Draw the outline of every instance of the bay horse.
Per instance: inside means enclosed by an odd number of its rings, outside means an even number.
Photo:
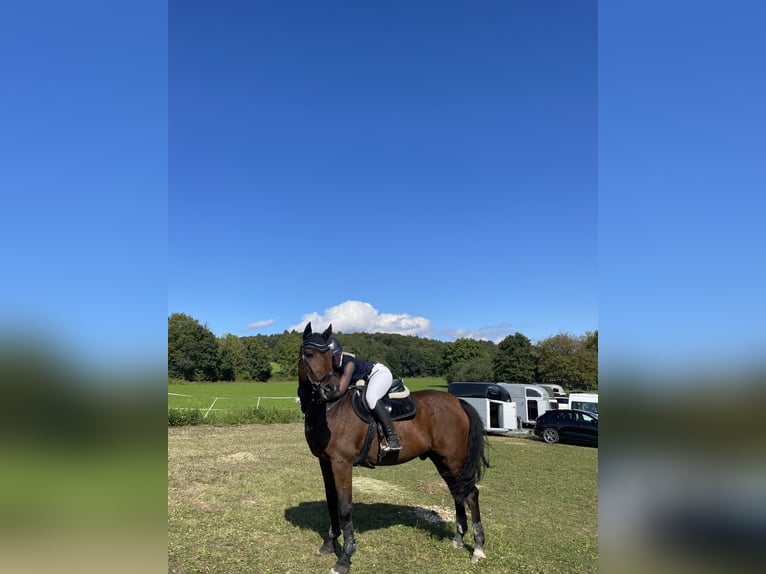
[[[356,549],[352,516],[352,468],[365,445],[369,425],[361,420],[352,407],[352,391],[340,394],[339,379],[332,366],[332,354],[328,340],[332,332],[332,324],[322,333],[313,333],[310,321],[304,331],[299,360],[299,381],[298,392],[305,418],[305,436],[312,454],[319,459],[330,518],[329,536],[318,550],[319,555],[335,554],[336,540],[343,534],[343,544],[330,574],[346,574],[350,568],[351,558]],[[417,457],[431,460],[446,483],[454,500],[456,512],[456,533],[452,541],[454,548],[462,548],[467,526],[466,503],[471,511],[474,545],[471,561],[475,563],[486,557],[483,549],[485,536],[480,516],[478,482],[489,465],[486,455],[487,442],[482,421],[474,408],[446,392],[435,390],[423,390],[411,393],[417,409],[413,418],[394,422],[395,430],[401,441],[402,449],[380,455],[379,440],[372,443],[367,454],[367,464],[395,465],[407,462]]]

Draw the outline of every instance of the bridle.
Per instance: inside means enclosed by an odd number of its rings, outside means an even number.
[[[314,343],[308,343],[301,346],[301,360],[306,370],[307,377],[312,386],[312,388],[315,392],[319,391],[321,384],[330,377],[334,375],[334,370],[332,369],[327,373],[321,377],[317,377],[316,373],[309,363],[307,358],[304,353],[304,348],[308,347],[323,352],[329,350],[329,345],[321,345]]]

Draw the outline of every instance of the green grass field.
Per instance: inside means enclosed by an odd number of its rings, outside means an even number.
[[[222,410],[252,408],[299,409],[295,401],[297,387],[297,382],[236,382],[168,384],[168,409],[206,409]],[[446,380],[435,378],[416,378],[405,380],[405,384],[413,391],[429,388],[436,388],[446,391],[447,385]]]
[[[448,490],[430,462],[416,459],[398,467],[355,468],[353,487],[357,551],[352,560],[351,573],[420,574],[449,572],[472,573],[594,573],[598,571],[598,449],[559,444],[549,445],[532,437],[492,437],[489,456],[491,465],[480,484],[480,500],[485,531],[487,559],[476,565],[470,565],[471,534],[466,536],[466,549],[454,550],[449,542],[454,533],[454,508]],[[172,427],[168,429],[168,571],[173,574],[254,572],[259,574],[328,572],[336,558],[315,555],[329,526],[319,465],[305,444],[303,424],[292,424]]]
[[[256,407],[297,408],[293,400],[296,395],[297,383],[264,383],[258,382],[228,383],[221,382],[217,383],[168,384],[168,408],[192,408],[207,409],[211,406],[215,409],[231,409]]]

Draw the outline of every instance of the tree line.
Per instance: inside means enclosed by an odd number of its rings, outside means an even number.
[[[365,359],[387,364],[396,378],[437,377],[451,381],[490,381],[494,382],[559,384],[568,390],[581,389],[598,389],[598,331],[577,335],[560,333],[533,344],[524,334],[517,332],[497,343],[464,338],[449,343],[426,338],[384,333],[333,333],[347,351]],[[168,374],[170,378],[191,381],[266,381],[272,379],[297,380],[297,362],[303,335],[294,331],[271,335],[238,336],[231,334],[218,337],[196,319],[183,313],[172,313],[168,320]]]

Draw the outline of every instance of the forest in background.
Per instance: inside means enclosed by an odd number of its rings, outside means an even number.
[[[347,351],[364,359],[387,364],[396,378],[440,377],[449,381],[479,381],[559,384],[567,390],[594,390],[598,388],[598,330],[581,334],[560,333],[534,343],[522,333],[510,334],[498,343],[463,338],[448,342],[414,336],[385,333],[333,333]],[[295,331],[269,335],[240,336],[229,334],[218,337],[197,319],[183,313],[172,313],[168,319],[168,377],[175,380],[192,381],[248,381],[297,380],[297,364],[302,334]]]

